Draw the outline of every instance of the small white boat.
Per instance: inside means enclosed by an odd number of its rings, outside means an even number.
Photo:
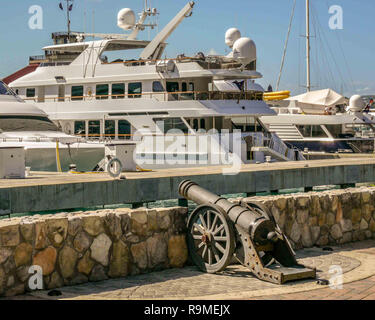
[[[104,151],[103,146],[95,143],[86,143],[80,138],[69,135],[63,132],[49,119],[45,113],[34,105],[26,103],[21,99],[8,87],[2,82],[0,82],[0,146],[5,147],[21,146],[25,148],[26,154],[26,166],[35,171],[57,171],[61,168],[64,172],[68,170],[70,164],[75,164],[80,171],[92,170],[95,166],[104,156]]]

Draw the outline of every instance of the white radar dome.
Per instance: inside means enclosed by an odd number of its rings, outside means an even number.
[[[236,28],[231,28],[227,30],[225,36],[225,41],[226,45],[227,45],[231,48],[232,48],[234,43],[239,39],[241,38],[241,34],[239,30]]]
[[[254,42],[254,41],[249,38],[244,37],[239,39],[234,43],[233,48],[233,58],[239,61],[245,65],[249,64],[250,62],[255,61],[257,57],[256,50],[256,46]]]
[[[353,112],[361,112],[366,106],[364,101],[361,97],[360,95],[354,95],[350,98],[349,102],[349,106],[348,109]]]
[[[118,21],[117,23],[119,28],[126,30],[128,30],[132,29],[135,25],[136,21],[136,17],[134,11],[128,8],[124,8],[118,12]]]

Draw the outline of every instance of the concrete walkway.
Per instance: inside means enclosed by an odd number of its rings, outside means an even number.
[[[279,286],[255,279],[243,266],[231,266],[225,272],[215,275],[202,273],[192,266],[181,269],[172,269],[119,279],[113,279],[105,281],[61,288],[62,295],[54,297],[48,295],[48,291],[41,291],[9,299],[55,299],[92,300],[131,300],[144,299],[183,300],[187,299],[194,300],[221,299],[219,300],[258,299],[275,300],[290,299],[375,299],[375,241],[371,240],[362,242],[350,244],[337,247],[332,247],[334,251],[324,251],[319,248],[307,249],[297,252],[299,262],[311,267],[316,267],[319,279],[329,279],[333,275],[328,271],[333,265],[342,267],[344,284],[342,289],[335,289],[317,284],[315,280],[309,280],[289,283]]]

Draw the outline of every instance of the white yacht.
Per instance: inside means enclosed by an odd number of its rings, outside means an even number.
[[[254,82],[263,76],[256,70],[257,55],[254,41],[241,35],[239,30],[232,28],[226,34],[226,43],[233,51],[228,55],[206,56],[201,52],[189,58],[183,54],[171,59],[163,58],[163,52],[167,45],[166,40],[180,23],[191,15],[195,3],[191,1],[150,41],[136,40],[138,32],[153,24],[145,24],[145,20],[158,14],[156,9],[146,7],[137,23],[133,11],[125,8],[119,12],[118,24],[122,29],[129,30],[129,34],[87,34],[71,32],[54,34],[55,44],[43,48],[45,55],[42,62],[36,70],[13,81],[9,85],[25,100],[36,104],[66,133],[105,143],[137,140],[136,162],[142,167],[149,168],[191,165],[194,161],[185,162],[196,158],[196,165],[228,164],[224,161],[213,161],[218,155],[220,159],[235,158],[243,163],[260,162],[267,160],[304,160],[303,156],[287,146],[274,134],[269,132],[259,117],[276,114],[263,100],[263,89]],[[215,132],[228,131],[229,141]],[[86,41],[91,35],[101,40]],[[118,56],[110,61],[109,54]],[[163,136],[163,144],[158,143]],[[239,137],[235,137],[238,129]]]
[[[270,131],[275,133],[285,142],[301,150],[307,150],[311,152],[342,153],[370,153],[374,151],[375,116],[371,114],[363,112],[365,108],[365,104],[362,98],[357,95],[353,96],[348,103],[346,98],[329,89],[312,91],[299,96],[280,101],[271,102],[273,109],[277,112],[277,116],[262,117],[262,121]]]
[[[103,157],[104,153],[103,148],[95,144],[83,142],[83,139],[61,132],[55,124],[47,118],[46,113],[31,104],[27,104],[21,99],[8,87],[4,83],[0,81],[0,147],[24,147],[26,156],[26,166],[31,168],[34,171],[49,171],[68,170],[70,164],[75,164],[82,170],[92,170]]]

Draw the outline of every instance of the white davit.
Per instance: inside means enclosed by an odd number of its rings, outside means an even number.
[[[234,44],[237,40],[241,38],[241,34],[239,30],[236,28],[231,28],[227,30],[225,36],[225,41],[226,45],[232,48]]]
[[[136,21],[136,19],[134,11],[129,8],[124,8],[118,12],[118,19],[117,23],[118,27],[124,30],[130,30],[134,28]]]
[[[246,65],[253,61],[255,61],[257,56],[256,53],[256,46],[254,42],[254,41],[249,38],[245,37],[243,37],[235,41],[235,42],[233,46],[233,58],[239,61],[243,64]]]

